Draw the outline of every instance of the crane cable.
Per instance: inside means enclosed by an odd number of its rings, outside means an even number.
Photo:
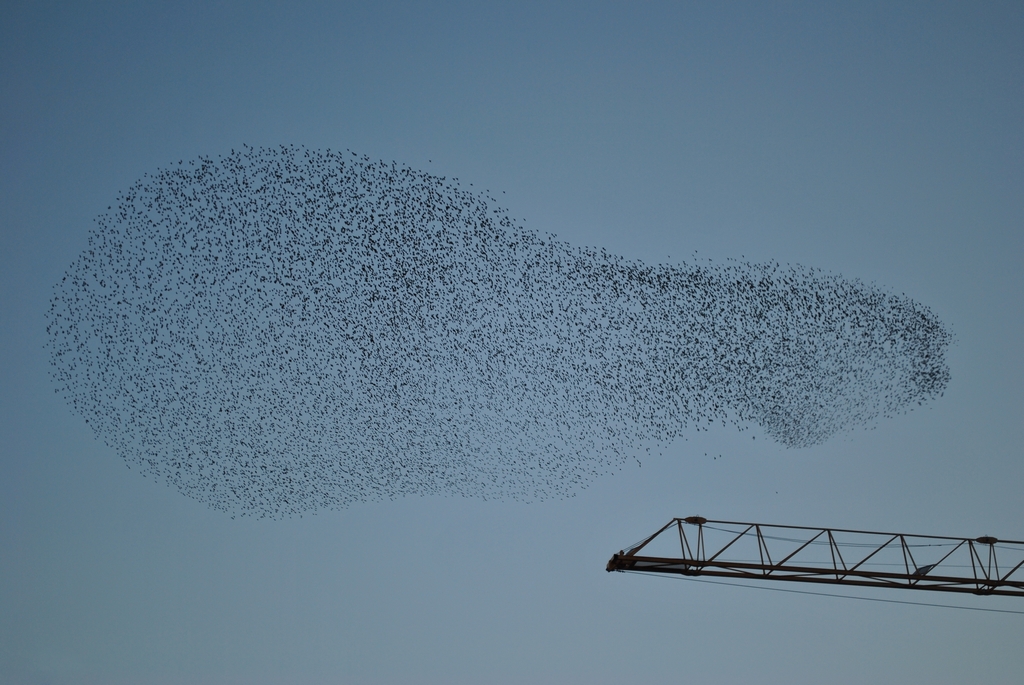
[[[931,603],[884,599],[799,590],[769,587],[703,579],[681,576],[669,578],[663,574],[638,571],[631,571],[634,573],[666,579],[678,579],[693,582],[724,585],[752,589],[756,589],[797,594],[811,595],[886,603],[903,604],[941,608],[987,612],[1024,615],[1024,611],[1009,610]]]

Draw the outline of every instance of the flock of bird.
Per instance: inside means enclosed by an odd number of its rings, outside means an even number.
[[[203,503],[232,514],[279,517],[418,493],[527,500],[566,496],[649,447],[716,423],[757,426],[784,446],[809,446],[852,427],[869,425],[940,395],[950,378],[944,355],[952,336],[926,306],[869,285],[807,268],[755,263],[648,265],[560,241],[519,227],[486,193],[466,191],[457,181],[347,152],[248,147],[219,158],[197,158],[143,177],[99,217],[86,249],[57,285],[47,321],[54,376],[59,391],[104,441],[130,463]]]

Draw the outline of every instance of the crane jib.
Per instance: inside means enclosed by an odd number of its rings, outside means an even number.
[[[635,546],[613,555],[605,570],[727,578],[755,581],[766,580],[939,591],[985,595],[1024,596],[1024,542],[998,539],[989,535],[967,538],[710,520],[702,517],[675,518]]]

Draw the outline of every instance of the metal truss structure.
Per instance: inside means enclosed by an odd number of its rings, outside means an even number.
[[[630,548],[612,556],[606,571],[618,571],[717,577],[747,580],[772,580],[1024,597],[1024,542],[1000,540],[993,537],[963,538],[708,520],[698,516],[673,519],[654,534]]]

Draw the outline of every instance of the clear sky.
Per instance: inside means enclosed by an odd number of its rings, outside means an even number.
[[[605,573],[607,557],[677,516],[1023,539],[1024,319],[1024,12],[1020,3],[750,3],[6,3],[0,9],[0,681],[14,683],[612,683],[623,679],[716,682],[1019,682],[1024,616],[854,601]],[[797,263],[869,282],[928,305],[957,336],[948,356],[952,379],[942,400],[806,449],[787,449],[753,429],[697,432],[566,499],[529,504],[448,497],[410,497],[282,521],[232,519],[130,470],[53,391],[44,320],[54,285],[84,247],[94,218],[139,177],[183,159],[289,143],[357,152],[490,188],[526,227],[651,264],[730,258]],[[967,597],[951,603],[1024,610],[1017,600]],[[950,603],[951,596],[895,593],[873,597]]]

